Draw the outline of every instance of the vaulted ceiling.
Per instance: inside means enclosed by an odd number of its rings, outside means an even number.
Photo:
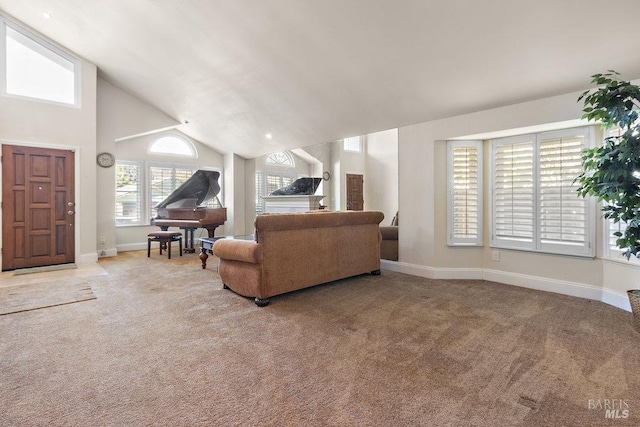
[[[181,121],[189,121],[180,130],[217,150],[252,157],[279,150],[300,147],[578,90],[588,86],[591,74],[615,68],[628,79],[640,78],[640,42],[635,21],[640,14],[640,0],[629,0],[373,0],[0,0],[0,9],[98,66],[100,76]]]

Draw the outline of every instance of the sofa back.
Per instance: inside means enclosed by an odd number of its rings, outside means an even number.
[[[318,211],[319,212],[259,215],[255,221],[256,240],[263,246],[262,281],[264,295],[274,295],[305,287],[336,280],[380,269],[380,236],[379,225],[384,217],[383,212],[367,211],[350,211],[340,212]]]

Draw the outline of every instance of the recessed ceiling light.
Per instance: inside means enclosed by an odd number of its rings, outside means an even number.
[[[52,16],[50,12],[46,11],[42,11],[42,17],[46,19],[50,19]]]
[[[268,133],[264,136],[268,139],[272,139],[272,134],[270,133]]]

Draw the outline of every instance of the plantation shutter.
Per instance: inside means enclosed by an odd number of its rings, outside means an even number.
[[[573,181],[582,172],[581,155],[582,150],[585,146],[584,136],[555,136],[547,133],[540,136],[539,160],[540,164],[539,169],[540,178],[539,191],[540,239],[542,250],[547,244],[578,246],[584,246],[588,237],[587,201],[577,194],[578,183]]]
[[[448,148],[448,245],[482,245],[482,158],[481,154],[482,148],[482,141],[448,141]]]
[[[116,225],[123,225],[142,224],[142,165],[138,162],[128,162],[118,161],[116,164],[116,182],[115,205],[116,210],[115,217]]]
[[[192,167],[188,168],[175,167],[171,166],[149,166],[150,208],[151,217],[157,216],[156,205],[161,202],[190,177],[197,169]]]
[[[612,258],[618,258],[626,252],[619,248],[616,243],[619,237],[613,233],[619,232],[623,234],[625,233],[627,227],[627,223],[623,221],[615,222],[611,219],[604,218],[604,225],[606,232],[605,251],[605,255]],[[606,133],[605,137],[618,137],[624,132],[618,127],[613,127]]]
[[[579,197],[575,180],[582,172],[582,150],[593,145],[593,133],[590,127],[577,128],[504,138],[492,141],[492,229],[491,246],[510,249],[523,249],[542,252],[570,255],[593,256],[593,245],[594,235],[593,212],[594,203],[592,199]]]
[[[263,177],[264,177],[263,171],[255,171],[255,199],[256,215],[261,215],[264,211],[264,204],[262,198],[264,194],[264,181]]]
[[[511,247],[532,248],[534,235],[534,206],[535,202],[534,181],[534,135],[525,135],[520,137],[506,138],[499,143],[494,144],[493,159],[493,229],[492,242],[508,242]]]
[[[607,255],[611,257],[618,257],[625,252],[617,246],[616,242],[619,237],[613,234],[619,232],[624,234],[627,227],[627,223],[621,221],[616,223],[611,219],[605,219],[605,225],[607,229],[607,240],[605,244]]]
[[[151,210],[150,214],[152,218],[158,215],[155,206],[167,197],[173,190],[173,168],[169,167],[149,166],[150,206]]]

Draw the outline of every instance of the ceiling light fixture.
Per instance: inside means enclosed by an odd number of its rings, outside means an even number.
[[[46,11],[42,11],[42,17],[45,19],[50,19],[52,16],[50,12]]]
[[[264,136],[268,139],[272,139],[272,134],[270,133],[268,133]]]

